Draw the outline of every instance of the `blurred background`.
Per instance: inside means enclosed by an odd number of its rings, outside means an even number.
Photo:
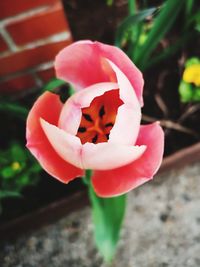
[[[22,0],[0,0],[0,116],[1,120],[0,143],[0,226],[11,222],[21,216],[36,210],[48,204],[85,189],[79,179],[66,186],[49,177],[41,168],[25,148],[25,126],[27,114],[37,97],[46,90],[52,91],[69,96],[70,92],[68,84],[56,79],[53,66],[55,56],[63,48],[77,40],[84,39],[96,40],[117,46],[124,50],[127,54],[143,72],[145,81],[144,96],[143,123],[148,123],[159,120],[165,131],[165,156],[169,156],[181,149],[198,143],[200,139],[200,35],[200,5],[198,0],[177,0],[153,1],[143,0],[139,1],[127,0]]]

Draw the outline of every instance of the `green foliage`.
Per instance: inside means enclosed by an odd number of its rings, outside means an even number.
[[[197,21],[197,14],[194,19],[193,11],[194,7],[194,0],[185,1],[187,0],[180,0],[176,1],[172,0],[166,0],[162,6],[156,11],[156,8],[151,8],[143,10],[137,11],[136,6],[136,2],[133,0],[129,0],[129,15],[119,26],[116,33],[116,39],[115,41],[116,45],[122,48],[125,47],[126,51],[128,55],[140,69],[144,70],[166,58],[172,55],[192,37],[191,31],[188,31],[188,28],[195,21],[193,20]],[[160,42],[163,38],[169,31],[172,27],[176,19],[183,7],[185,7],[185,13],[187,14],[187,18],[185,24],[183,25],[183,29],[187,29],[187,31],[182,32],[181,36],[174,44],[169,46],[166,50],[164,49],[160,52],[155,53],[155,50]],[[190,23],[186,22],[190,21]]]
[[[193,93],[192,86],[189,84],[183,81],[182,80],[179,86],[179,93],[181,97],[181,102],[185,103],[188,102],[192,101],[193,97]]]
[[[128,0],[128,4],[129,14],[132,15],[135,13],[136,13],[136,0]]]
[[[180,1],[168,0],[163,7],[154,22],[152,29],[149,31],[147,39],[138,51],[138,52],[135,56],[135,61],[138,66],[143,69],[145,68],[145,65],[148,61],[152,53],[160,41],[169,30],[173,24],[181,8],[185,1],[183,0]]]
[[[108,6],[112,6],[114,1],[115,0],[106,0],[107,7]]]
[[[187,20],[188,15],[189,17],[192,12],[193,7],[194,3],[194,0],[187,0],[185,6],[185,15],[187,16],[185,16]]]
[[[133,31],[133,25],[135,26],[142,22],[147,17],[153,14],[156,10],[156,8],[151,8],[139,12],[136,14],[131,15],[125,18],[122,23],[121,23],[117,29],[116,33],[115,44],[116,45],[120,47],[123,45],[123,42],[127,42],[127,40],[129,40],[131,33],[132,35],[132,41],[135,41],[136,43],[136,40],[138,37],[136,32],[137,30],[136,26]]]
[[[199,33],[200,31],[200,11],[199,11],[195,14],[194,18],[195,24],[195,28]]]
[[[200,100],[200,87],[195,87],[194,85],[187,83],[183,81],[182,80],[179,86],[179,92],[181,100],[181,102],[185,103],[192,102],[199,102]]]
[[[62,80],[55,78],[52,79],[44,86],[42,90],[43,92],[48,91],[54,92],[54,90],[65,84],[65,83],[67,83]]]
[[[17,103],[13,103],[10,101],[1,99],[0,106],[0,112],[3,111],[3,112],[11,115],[12,116],[25,120],[27,116],[28,112],[28,109],[27,109],[19,104]]]
[[[185,62],[185,68],[186,68],[193,65],[198,64],[200,64],[200,60],[196,57],[193,57],[189,59]]]
[[[36,184],[39,180],[39,174],[42,168],[38,164],[28,152],[25,148],[17,143],[13,143],[8,150],[0,150],[0,200],[4,198],[11,197],[18,197],[22,196],[21,193],[24,188],[28,186],[32,186]]]
[[[18,140],[16,140],[16,135],[13,135],[12,129],[15,129],[18,124],[25,127],[25,123],[28,113],[29,109],[22,104],[17,101],[13,102],[9,97],[0,97],[0,112],[2,117],[2,121],[4,125],[3,132],[4,137],[10,139],[8,143],[6,141],[8,149],[0,150],[0,214],[2,210],[2,204],[1,200],[5,198],[22,197],[23,195],[23,189],[28,186],[33,186],[37,184],[39,180],[41,170],[42,170],[40,166],[34,159],[25,147],[20,143],[23,143],[25,129],[19,129]],[[73,91],[72,87],[64,88],[63,92],[60,92],[60,88],[66,84],[64,81],[55,78],[50,81],[40,92],[40,94],[45,91],[51,91],[59,94],[62,101],[66,100]],[[14,123],[14,127],[12,127]]]
[[[185,81],[182,79],[179,86],[179,91],[181,102],[185,103],[192,102],[199,102],[200,100],[200,87],[195,85],[194,83],[190,83]],[[195,65],[200,64],[200,59],[196,57],[193,57],[189,59],[185,62],[185,70],[193,65]]]
[[[193,101],[198,102],[200,102],[200,87],[197,87],[194,91],[193,97]]]
[[[87,171],[87,178],[85,181],[89,187],[89,193],[90,199],[92,206],[92,212],[94,227],[94,231],[95,239],[97,247],[104,258],[105,262],[110,262],[113,258],[116,248],[117,243],[119,239],[119,235],[125,212],[126,202],[126,194],[118,197],[108,198],[101,198],[96,195],[90,182],[91,171]]]

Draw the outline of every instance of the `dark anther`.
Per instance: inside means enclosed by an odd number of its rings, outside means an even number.
[[[92,143],[96,143],[98,138],[98,137],[97,133],[92,139]]]
[[[78,130],[78,132],[83,133],[87,130],[86,129],[85,127],[79,127]]]
[[[88,121],[93,122],[93,121],[90,115],[88,114],[83,114],[83,117]]]
[[[109,138],[109,134],[106,134],[107,141]]]
[[[102,106],[99,111],[99,117],[102,118],[105,113],[105,111],[104,106]]]
[[[110,123],[105,124],[105,127],[113,127],[113,123],[110,122]]]

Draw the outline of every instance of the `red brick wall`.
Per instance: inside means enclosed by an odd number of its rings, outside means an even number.
[[[53,63],[55,56],[59,50],[71,43],[72,40],[69,28],[63,9],[62,3],[58,0],[19,0],[15,1],[11,0],[0,0],[0,93],[8,93],[35,89],[43,85],[51,78],[55,76],[53,68]]]

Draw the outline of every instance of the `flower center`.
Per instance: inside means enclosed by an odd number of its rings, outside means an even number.
[[[109,139],[110,131],[114,125],[117,113],[118,107],[123,104],[122,100],[119,97],[119,89],[113,90],[107,92],[102,95],[97,97],[91,102],[90,106],[86,108],[82,108],[82,115],[80,125],[78,129],[77,135],[80,139],[83,144],[87,142],[94,143],[98,143],[105,142]]]

